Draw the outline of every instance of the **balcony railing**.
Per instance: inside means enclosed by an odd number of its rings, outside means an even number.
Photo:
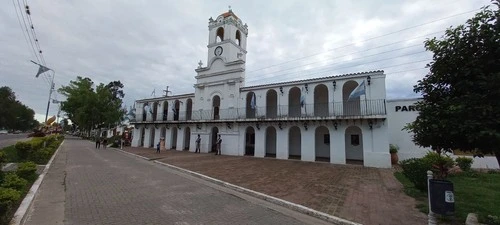
[[[177,115],[170,111],[165,117],[163,113],[159,113],[153,121],[189,121],[212,120],[235,120],[258,119],[271,119],[294,118],[320,118],[343,117],[381,116],[386,115],[386,108],[385,99],[379,99],[377,100],[358,100],[346,102],[338,102],[322,103],[298,105],[270,105],[265,107],[245,108],[238,108],[203,110],[195,110],[190,113],[186,113],[186,111],[180,111]],[[150,113],[145,118],[143,114],[136,114],[136,122],[150,122],[154,119]]]

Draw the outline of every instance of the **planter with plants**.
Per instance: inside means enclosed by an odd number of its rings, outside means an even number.
[[[389,148],[391,156],[391,164],[395,165],[398,164],[399,158],[397,154],[399,149],[400,148],[396,145],[392,144],[390,144]]]

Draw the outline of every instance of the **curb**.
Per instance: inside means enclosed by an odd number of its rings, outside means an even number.
[[[18,208],[15,213],[9,224],[10,225],[17,225],[24,224],[26,217],[28,211],[31,207],[38,190],[42,183],[44,178],[48,171],[55,157],[61,148],[61,147],[64,143],[65,139],[60,145],[44,168],[43,172],[39,175],[37,179],[33,184]]]
[[[155,160],[153,162],[170,168],[175,170],[219,185],[251,196],[257,198],[273,203],[292,210],[314,217],[319,219],[339,225],[360,225],[362,224],[350,221],[334,216],[325,213],[297,204],[262,193],[248,189],[226,182],[217,179],[195,172],[162,162]],[[115,150],[144,159],[151,161],[150,159],[145,157],[124,151],[120,149]]]

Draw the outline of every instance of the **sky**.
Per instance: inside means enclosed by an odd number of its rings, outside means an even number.
[[[318,1],[314,0],[306,1],[285,0],[281,1],[201,1],[194,0],[172,1],[89,0],[81,1],[55,0],[50,1],[34,0],[7,0],[0,2],[0,86],[9,86],[16,94],[17,99],[34,110],[39,121],[44,121],[49,95],[49,81],[53,76],[56,90],[79,76],[88,77],[97,84],[120,80],[124,85],[124,105],[132,106],[135,100],[151,97],[154,89],[156,98],[160,96],[167,85],[174,95],[194,92],[196,69],[200,60],[206,65],[208,37],[208,20],[228,11],[228,6],[248,27],[246,74],[246,86],[384,69],[386,76],[387,99],[418,97],[412,86],[428,72],[426,66],[432,59],[432,53],[425,51],[423,42],[427,39],[442,36],[448,27],[463,24],[484,6],[490,4],[490,0],[422,0]],[[29,61],[37,59],[34,52],[39,48],[29,37],[34,35],[30,27],[27,34],[23,20],[31,19],[46,66],[54,70],[35,78],[38,66]],[[58,104],[50,104],[49,117],[57,114]],[[52,99],[64,100],[64,95],[54,92]],[[24,2],[29,6],[31,18],[26,17]],[[24,10],[20,11],[18,3]]]

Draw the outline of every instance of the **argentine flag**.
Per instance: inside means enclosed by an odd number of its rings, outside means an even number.
[[[349,96],[348,101],[351,101],[349,100],[362,96],[360,95],[365,95],[366,93],[365,81],[363,81],[360,85],[353,90]]]
[[[255,93],[253,93],[250,104],[251,108],[251,109],[255,109],[256,107]]]
[[[172,104],[171,108],[175,116],[177,113],[175,106],[174,105],[176,104]]]
[[[300,102],[301,107],[304,107],[306,103],[305,96],[303,93],[301,93]]]

